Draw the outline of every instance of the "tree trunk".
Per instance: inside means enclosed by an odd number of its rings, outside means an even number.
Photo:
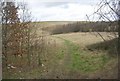
[[[120,55],[120,2],[119,0],[118,7],[118,15],[117,13],[118,19],[118,78],[120,81],[120,76],[119,78],[120,74],[120,59],[119,61]]]
[[[119,61],[120,55],[120,20],[119,18],[118,25],[119,25],[118,30],[118,78],[120,81],[120,76],[119,78],[120,72],[120,59]]]
[[[30,27],[28,27],[28,33],[27,31],[28,37],[28,55],[27,53],[28,57],[28,64],[30,67]]]

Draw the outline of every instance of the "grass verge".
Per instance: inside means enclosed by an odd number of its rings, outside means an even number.
[[[62,40],[64,40],[64,44],[66,45],[68,49],[67,48],[68,54],[71,58],[70,60],[71,60],[70,62],[72,63],[66,64],[69,66],[67,66],[70,70],[84,72],[82,73],[87,73],[102,69],[103,67],[104,69],[105,64],[108,63],[111,58],[107,55],[105,54],[107,53],[101,52],[97,53],[99,54],[93,54],[95,53],[88,51],[90,50],[84,50],[79,47],[81,46],[79,46],[76,44],[75,44],[71,41],[64,39],[60,37],[56,37]]]

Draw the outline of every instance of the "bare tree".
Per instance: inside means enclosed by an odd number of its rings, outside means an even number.
[[[93,15],[98,17],[98,21],[103,22],[101,21],[105,21],[109,22],[108,25],[109,23],[108,28],[108,29],[113,30],[115,30],[110,34],[113,34],[117,39],[117,36],[119,40],[119,28],[119,27],[117,23],[118,22],[119,24],[119,19],[118,21],[119,17],[118,19],[119,12],[118,14],[119,8],[118,6],[120,5],[118,3],[120,2],[117,0],[100,0],[102,1],[98,3],[97,6],[98,6],[96,10],[93,14]],[[106,41],[102,35],[98,32],[97,32],[104,41]],[[116,33],[117,31],[118,33],[118,34]],[[87,17],[89,20],[88,16]],[[118,51],[119,54],[119,49]],[[119,45],[119,41],[118,44]],[[119,48],[119,46],[117,47]]]
[[[117,15],[118,17],[118,26],[119,24],[118,31],[118,36],[119,34],[118,41],[118,53],[120,56],[120,2],[119,0],[118,9]]]
[[[120,1],[118,0],[101,0],[101,1],[98,5],[98,7],[96,11],[93,13],[96,14],[99,16],[99,20],[103,21],[107,21],[111,23],[110,24],[116,23],[114,24],[115,25],[114,28],[116,27],[119,29],[117,30],[118,34],[114,33],[113,34],[118,38],[117,45],[116,43],[117,47],[116,45],[117,49],[116,47],[118,58],[120,57]],[[119,77],[120,73],[120,72],[119,72],[118,73],[118,79],[120,79]],[[119,59],[118,61],[118,65],[120,65]],[[120,71],[120,67],[118,67],[118,70]],[[102,35],[99,36],[104,37]],[[117,23],[115,22],[119,22]]]
[[[118,59],[120,56],[120,2],[119,0],[118,9],[118,23],[119,27],[118,28],[118,36],[119,34],[118,41]],[[120,79],[119,74],[120,76],[120,72],[118,72],[118,79]],[[120,71],[120,66],[118,66],[118,71]],[[120,65],[120,61],[118,61],[118,65]]]
[[[20,26],[21,28],[22,33],[21,44],[21,51],[23,54],[27,54],[28,61],[28,65],[30,65],[30,39],[31,25],[30,27],[31,19],[31,12],[30,14],[28,7],[27,9],[27,4],[25,2],[21,2],[20,4],[19,2],[19,7],[21,11],[22,11],[20,16],[21,22]]]

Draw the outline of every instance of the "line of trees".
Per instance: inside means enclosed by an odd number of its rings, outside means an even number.
[[[103,22],[98,21],[100,22],[77,22],[68,24],[60,25],[56,25],[52,30],[49,26],[48,28],[44,28],[42,29],[51,33],[49,34],[60,34],[64,33],[77,32],[117,32],[118,30],[117,22],[115,21],[111,23],[112,22],[108,22],[102,21]]]

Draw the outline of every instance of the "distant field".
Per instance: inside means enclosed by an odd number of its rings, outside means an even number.
[[[58,25],[69,24],[70,23],[74,23],[76,21],[44,21],[46,22],[42,21],[44,22],[40,21],[42,22],[34,22],[32,23],[36,25],[36,26],[44,28],[45,27],[50,27]]]

